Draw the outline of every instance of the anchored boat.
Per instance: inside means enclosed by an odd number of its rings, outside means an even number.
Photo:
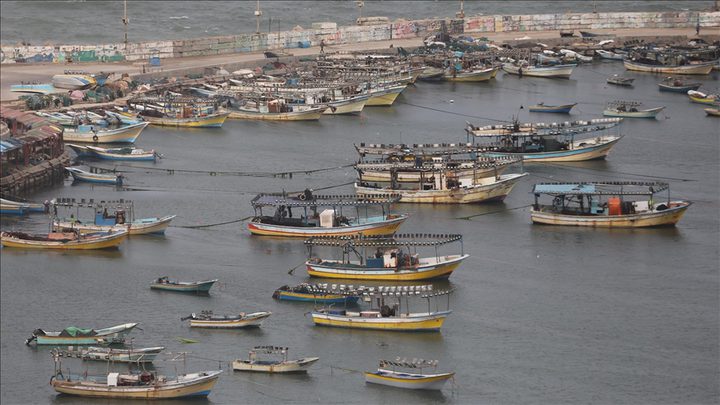
[[[567,104],[565,105],[546,105],[542,102],[538,104],[530,106],[528,108],[530,112],[534,112],[557,113],[562,113],[569,114],[571,109],[578,103]]]
[[[217,279],[202,281],[187,282],[170,280],[167,276],[163,276],[154,281],[150,284],[150,288],[153,289],[171,291],[180,292],[203,293],[207,294],[215,282],[217,282]]]
[[[655,73],[663,73],[681,75],[709,75],[713,68],[714,62],[697,63],[684,65],[666,65],[659,63],[654,64],[650,63],[644,63],[626,58],[623,62],[626,70]]]
[[[668,183],[652,182],[590,182],[586,183],[543,183],[534,185],[535,202],[531,210],[532,223],[555,225],[601,227],[626,227],[631,228],[675,225],[692,203],[688,201],[670,200]],[[552,198],[552,205],[541,205],[538,200],[542,194]],[[656,201],[653,196],[667,190],[667,201]]]
[[[507,73],[521,76],[553,78],[564,78],[569,79],[574,69],[577,65],[575,64],[566,64],[546,66],[542,65],[535,65],[512,63],[504,63],[501,68]]]
[[[315,325],[357,329],[416,332],[425,331],[439,331],[448,315],[452,312],[449,308],[445,310],[438,309],[438,299],[443,296],[448,297],[448,307],[451,290],[434,292],[432,285],[423,286],[402,286],[360,287],[364,300],[370,302],[370,309],[363,311],[351,311],[329,307],[313,310],[312,317]],[[410,312],[410,303],[411,299],[424,299],[428,301],[428,312]],[[435,310],[430,310],[430,299],[436,301]]]
[[[203,310],[200,314],[192,313],[190,316],[181,318],[182,321],[190,319],[190,326],[200,328],[223,329],[234,329],[252,327],[260,327],[264,320],[272,314],[271,312],[263,311],[251,313],[241,313],[237,315],[227,316],[228,315],[220,316],[214,315],[212,311]]]
[[[45,204],[25,202],[9,200],[9,199],[0,198],[0,214],[5,215],[25,215],[31,213],[44,213],[48,211],[49,204]]]
[[[487,81],[494,77],[499,68],[495,67],[491,67],[487,68],[485,67],[467,70],[462,69],[458,70],[452,66],[444,73],[444,79],[453,82],[478,82]]]
[[[690,90],[686,93],[692,102],[702,104],[715,104],[720,102],[720,95],[716,94],[708,94],[694,90]]]
[[[660,91],[672,92],[683,93],[687,94],[691,90],[696,90],[701,87],[702,83],[698,82],[689,82],[679,78],[668,77],[658,84]]]
[[[713,116],[720,117],[720,108],[705,108],[704,110],[708,116]]]
[[[84,182],[94,183],[99,184],[110,184],[120,186],[124,183],[122,179],[125,177],[121,174],[116,175],[112,174],[106,174],[94,173],[90,172],[74,167],[65,167],[65,169],[71,174],[75,181]]]
[[[134,124],[126,125],[115,128],[105,128],[93,125],[79,125],[74,128],[65,128],[63,134],[63,140],[66,142],[105,143],[134,143],[144,129],[148,126],[148,122],[139,122]]]
[[[101,159],[108,160],[137,161],[155,161],[158,155],[154,150],[146,151],[145,150],[133,147],[113,148],[103,148],[91,146],[86,146],[87,150],[94,156]]]
[[[299,359],[289,360],[288,355],[289,348],[285,347],[267,346],[256,346],[249,352],[247,360],[236,359],[232,364],[233,370],[238,371],[276,373],[306,373],[308,368],[314,363],[319,360],[319,357],[308,357]],[[259,355],[265,355],[260,359]]]
[[[620,61],[624,60],[624,59],[626,55],[625,53],[621,53],[604,50],[595,50],[595,52],[601,59],[612,60],[620,60]]]
[[[290,286],[286,285],[281,287],[274,291],[272,297],[279,300],[310,302],[329,304],[336,303],[352,304],[358,302],[359,296],[346,294],[336,294],[328,290],[327,284],[313,284],[303,283],[296,286]]]
[[[163,347],[154,347],[134,349],[121,349],[105,347],[74,348],[70,345],[67,350],[57,349],[57,353],[62,357],[73,357],[90,361],[107,361],[115,363],[152,363],[155,359],[165,348]]]
[[[616,74],[606,79],[607,83],[625,87],[632,87],[635,79],[634,78],[624,77]]]
[[[103,345],[118,344],[124,343],[126,337],[139,323],[127,323],[111,327],[100,329],[85,329],[71,326],[66,328],[61,331],[46,331],[42,329],[36,329],[30,338],[26,339],[25,344],[28,345],[34,341],[38,345],[92,345],[99,344]]]
[[[308,274],[313,277],[369,280],[398,281],[410,281],[440,279],[446,279],[469,256],[462,251],[462,236],[454,234],[399,234],[388,238],[382,237],[370,237],[312,238],[305,241],[308,251],[308,259],[306,263]],[[312,253],[315,246],[333,247],[341,251],[342,259],[322,259]],[[439,254],[439,248],[452,243],[459,243],[460,250],[459,254]],[[434,248],[435,256],[420,257],[417,249]]]
[[[441,390],[445,383],[454,376],[455,372],[439,373],[435,372],[431,373],[424,373],[423,370],[427,368],[436,368],[439,362],[435,360],[414,359],[410,361],[398,357],[395,361],[384,360],[380,360],[377,371],[364,373],[366,383],[372,383],[407,389],[434,390]]]
[[[144,120],[154,125],[161,126],[199,128],[221,128],[230,113],[220,109],[215,100],[207,100],[187,98],[174,96],[168,93],[165,97],[132,99],[128,101],[128,106],[136,110]]]
[[[50,202],[54,208],[53,213],[53,230],[76,230],[82,233],[123,229],[128,231],[130,235],[157,234],[164,234],[170,223],[177,215],[169,215],[162,217],[135,218],[134,201],[122,199],[118,200],[110,200],[97,202],[91,199],[86,202],[83,198],[79,203],[73,198],[57,198]],[[89,209],[93,211],[94,215],[92,222],[82,222],[79,213],[81,209]],[[73,213],[70,218],[62,218],[57,216],[57,207],[68,209]],[[72,215],[77,214],[77,218]]]
[[[604,116],[630,118],[654,118],[667,107],[664,106],[648,109],[638,109],[642,104],[641,102],[633,101],[614,101],[609,103],[608,103],[603,113]]]
[[[309,189],[304,192],[293,196],[286,194],[260,194],[251,201],[256,216],[248,223],[248,230],[255,235],[299,237],[354,235],[358,234],[369,235],[392,235],[409,216],[402,214],[390,214],[389,205],[398,201],[401,197],[394,195],[386,195],[373,200],[352,195],[314,195]],[[273,216],[263,215],[262,207],[271,207],[276,210]],[[372,215],[371,208],[381,208],[381,215]],[[327,208],[319,212],[322,207]]]
[[[114,230],[110,232],[101,232],[82,234],[75,232],[54,232],[46,234],[30,234],[22,232],[2,232],[0,235],[1,246],[17,248],[38,249],[67,250],[89,250],[115,248],[121,244],[126,238],[128,234],[127,230],[122,230]]]

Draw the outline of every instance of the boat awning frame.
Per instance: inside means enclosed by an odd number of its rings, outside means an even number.
[[[610,196],[629,195],[645,195],[650,196],[664,191],[669,188],[669,184],[661,182],[639,182],[629,181],[609,182],[605,181],[603,182],[563,183],[543,183],[535,184],[531,193],[538,195],[543,194],[555,196],[566,195],[605,195]]]
[[[268,206],[275,207],[283,206],[290,207],[306,207],[329,206],[382,206],[398,202],[402,197],[399,195],[375,195],[364,197],[360,197],[356,195],[312,195],[312,199],[306,200],[302,200],[297,196],[292,196],[287,193],[279,193],[275,194],[259,194],[251,201],[252,207],[264,207]]]
[[[321,246],[344,246],[349,244],[356,247],[390,247],[413,246],[439,246],[463,240],[462,235],[458,234],[397,234],[390,238],[386,237],[360,236],[356,237],[316,237],[308,239],[304,241],[304,245]]]

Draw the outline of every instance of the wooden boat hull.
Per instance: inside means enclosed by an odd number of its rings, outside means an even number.
[[[706,108],[704,110],[708,116],[713,116],[720,117],[720,109],[718,108]]]
[[[368,318],[359,316],[352,316],[338,315],[316,312],[312,312],[312,317],[315,325],[323,326],[358,329],[413,332],[436,331],[440,330],[447,316],[452,311],[441,311],[436,313],[419,315],[415,314],[405,317]]]
[[[5,215],[25,215],[29,213],[36,212],[45,212],[45,207],[43,204],[22,202],[13,201],[0,198],[0,214]]]
[[[365,377],[366,383],[370,383],[384,385],[398,388],[428,390],[441,390],[447,381],[453,377],[455,373],[445,373],[430,375],[421,375],[409,373],[395,373],[389,370],[383,370],[381,369],[376,372],[365,372]]]
[[[232,363],[233,370],[238,371],[253,372],[276,373],[305,373],[312,364],[320,359],[317,357],[311,357],[274,364],[264,364],[252,363],[248,361],[236,360]]]
[[[207,397],[216,383],[220,372],[206,372],[204,378],[198,378],[197,381],[189,382],[185,382],[169,383],[163,386],[152,386],[144,387],[126,386],[110,387],[97,384],[89,385],[84,384],[80,381],[67,381],[52,379],[51,384],[57,392],[65,394],[85,397],[115,399],[165,399],[191,397]]]
[[[684,86],[676,86],[666,85],[662,83],[658,84],[660,91],[671,92],[682,93],[686,93],[691,90],[696,90],[701,87],[702,83],[695,83],[690,85]]]
[[[260,327],[265,319],[269,317],[272,314],[269,312],[258,313],[248,314],[246,318],[240,319],[218,320],[212,320],[190,319],[190,326],[198,328],[221,329],[233,329],[253,327]]]
[[[371,94],[365,106],[391,106],[406,87],[406,85],[401,86],[397,86],[374,93]]]
[[[488,81],[493,78],[496,68],[492,68],[488,69],[484,69],[479,71],[468,72],[464,72],[458,73],[454,75],[451,73],[445,73],[444,78],[445,80],[453,82],[477,82]]]
[[[319,120],[326,108],[319,108],[305,111],[292,112],[274,113],[264,113],[248,111],[231,110],[229,118],[234,119],[254,120],[273,121],[310,121]]]
[[[94,361],[107,361],[123,363],[152,363],[155,359],[164,349],[164,347],[157,347],[135,350],[112,350],[107,351],[102,348],[93,348],[91,347],[86,350],[73,352],[67,352],[69,357],[73,356],[83,360]]]
[[[654,118],[665,108],[664,106],[651,109],[639,111],[631,112],[633,111],[619,111],[612,109],[607,109],[602,112],[604,116],[612,117],[635,118]]]
[[[601,59],[610,60],[616,60],[620,61],[624,60],[624,55],[622,54],[618,54],[613,52],[607,51],[596,50],[595,52]]]
[[[355,190],[358,195],[372,199],[380,196],[401,195],[400,203],[428,203],[432,204],[461,203],[477,203],[491,201],[502,201],[509,194],[516,183],[528,173],[519,174],[501,175],[499,180],[487,185],[478,185],[446,190],[408,190],[366,187],[355,184]]]
[[[120,154],[108,152],[93,150],[91,149],[92,156],[105,160],[130,161],[156,161],[156,154],[153,152],[149,152],[133,154]]]
[[[114,129],[101,129],[96,132],[78,132],[77,130],[67,129],[63,132],[63,140],[66,142],[104,143],[134,143],[141,133],[147,126],[147,121]]]
[[[600,159],[604,159],[608,154],[612,148],[622,137],[609,136],[599,138],[579,140],[574,142],[573,148],[569,150],[531,153],[489,153],[488,156],[515,156],[522,157],[526,163],[531,162],[574,162]]]
[[[487,168],[459,170],[456,172],[457,178],[474,178],[479,179],[503,173],[509,165],[501,165],[496,168]],[[386,170],[364,170],[364,168],[359,176],[360,180],[366,182],[391,182],[391,173]],[[416,172],[403,172],[401,168],[397,173],[397,181],[401,183],[417,183],[420,179],[420,174]]]
[[[257,235],[289,237],[300,237],[304,238],[318,236],[350,236],[354,235],[377,236],[390,235],[394,233],[407,218],[407,215],[399,215],[397,218],[387,219],[375,222],[356,225],[330,228],[312,227],[298,227],[267,224],[256,222],[248,222],[248,229],[252,234]]]
[[[716,97],[701,97],[689,94],[688,96],[690,100],[694,103],[711,105],[714,104],[720,100]]]
[[[113,327],[101,329],[97,330],[97,334],[93,336],[64,336],[42,335],[36,335],[34,339],[37,345],[90,345],[103,344],[120,343],[124,342],[126,337],[137,325],[137,323],[129,323]]]
[[[143,118],[152,125],[161,126],[193,128],[220,128],[231,114],[229,113],[222,113],[220,114],[214,114],[203,117],[183,118],[172,118],[168,117],[160,118],[147,116],[143,116]]]
[[[529,77],[563,78],[570,78],[571,75],[576,65],[559,65],[547,67],[537,67],[531,66],[522,68],[522,75]],[[519,75],[519,67],[512,64],[505,63],[501,68],[506,72],[512,74]]]
[[[344,102],[331,103],[330,107],[325,110],[322,114],[329,115],[357,114],[360,114],[364,108],[369,99],[369,96],[368,96]]]
[[[150,286],[151,289],[178,292],[201,293],[208,293],[209,291],[217,280],[211,280],[189,284],[179,284],[157,283],[152,283]]]
[[[334,303],[345,303],[352,304],[358,301],[359,297],[333,294],[317,294],[303,293],[288,291],[282,291],[278,290],[273,294],[273,298],[280,300],[292,301],[309,302],[329,304]]]
[[[572,104],[555,106],[537,105],[528,107],[530,112],[553,113],[562,113],[569,114],[571,110],[576,104],[576,103]]]
[[[126,231],[120,231],[108,236],[97,238],[66,242],[56,241],[42,241],[26,240],[7,236],[3,233],[0,240],[1,244],[5,247],[31,249],[64,250],[92,250],[114,248],[118,247],[126,238],[128,234]]]
[[[306,262],[306,266],[308,274],[313,277],[344,279],[369,280],[396,281],[412,281],[425,280],[444,279],[448,278],[451,274],[469,255],[463,255],[458,257],[452,258],[447,257],[449,260],[437,264],[420,266],[416,269],[404,269],[398,270],[394,268],[390,268],[364,269],[356,267],[344,266],[340,263],[332,264],[321,263],[321,264]]]
[[[682,205],[671,207],[666,210],[648,213],[620,215],[586,216],[565,215],[556,213],[531,210],[531,219],[533,223],[552,225],[596,227],[609,228],[634,228],[668,226],[674,226],[681,218],[691,203],[687,202],[674,202]]]
[[[685,75],[707,75],[712,71],[713,65],[715,62],[691,65],[675,66],[663,66],[649,65],[627,60],[624,60],[624,66],[627,70],[644,72],[655,73],[680,74]]]
[[[78,172],[69,170],[74,180],[77,181],[99,184],[122,185],[120,178],[117,176],[86,172]]]
[[[57,230],[64,229],[75,229],[81,232],[90,232],[109,231],[113,230],[124,229],[128,231],[130,235],[157,234],[164,234],[170,223],[176,216],[171,215],[160,218],[146,218],[137,220],[129,223],[117,225],[101,225],[77,223],[73,223],[69,221],[53,221],[53,229]]]

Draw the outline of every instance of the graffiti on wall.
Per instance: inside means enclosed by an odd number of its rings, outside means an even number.
[[[125,55],[115,46],[101,46],[90,48],[86,46],[80,47],[67,46],[57,47],[47,46],[43,47],[31,46],[22,46],[20,47],[3,47],[0,57],[0,63],[54,63],[77,62],[117,62],[125,60]]]

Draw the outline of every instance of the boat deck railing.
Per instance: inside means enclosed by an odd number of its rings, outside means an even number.
[[[462,235],[458,234],[396,234],[391,237],[375,236],[320,237],[314,237],[304,241],[304,245],[323,246],[334,246],[338,247],[342,246],[351,245],[357,247],[390,247],[413,246],[438,246],[460,241],[462,240]]]
[[[316,195],[312,194],[308,196],[304,193],[292,195],[285,193],[271,193],[267,194],[258,194],[251,202],[253,207],[271,206],[276,207],[282,206],[291,207],[337,206],[374,206],[391,204],[399,201],[402,196],[395,194],[386,195],[384,194],[359,196],[357,195]]]

